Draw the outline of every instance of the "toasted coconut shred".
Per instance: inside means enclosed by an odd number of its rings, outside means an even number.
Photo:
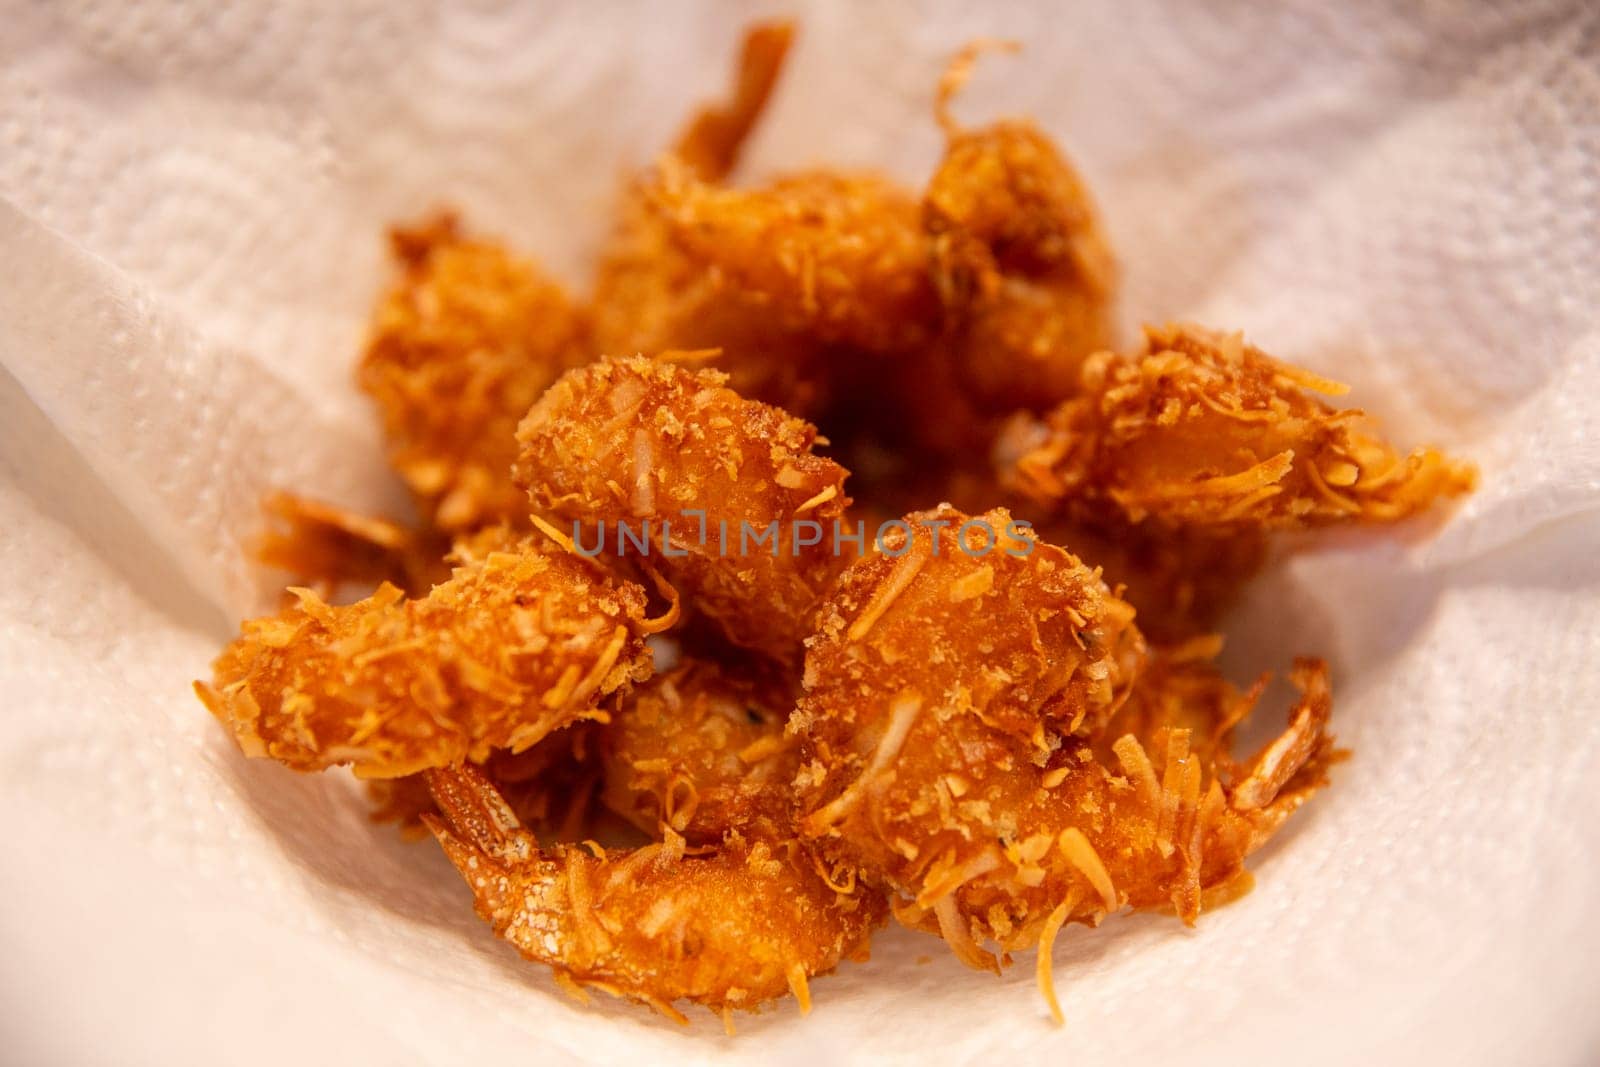
[[[1036,976],[1041,995],[1045,1000],[1053,1020],[1057,1026],[1064,1026],[1065,1020],[1058,999],[1054,981],[1053,952],[1054,943],[1076,901],[1070,896],[1050,912],[1041,929],[1036,962]]]

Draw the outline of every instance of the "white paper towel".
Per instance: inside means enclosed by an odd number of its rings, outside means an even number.
[[[1067,932],[1056,952],[1068,1028],[1049,1027],[1025,962],[1000,981],[964,969],[933,939],[891,930],[868,963],[814,984],[818,1010],[743,1018],[735,1040],[703,1013],[688,1033],[623,1004],[576,1007],[471,916],[466,890],[435,850],[371,828],[349,783],[244,761],[186,689],[262,591],[240,558],[261,489],[280,483],[368,508],[398,501],[350,370],[367,308],[383,277],[380,228],[445,200],[578,283],[602,234],[619,174],[657,151],[692,105],[721,88],[750,5],[185,3],[4,3],[0,21],[0,784],[10,843],[0,864],[0,1038],[15,1062],[187,1063],[684,1061],[1071,1062],[1595,1062],[1600,1056],[1600,596],[1600,458],[1594,391],[1600,379],[1600,12],[1581,2],[1396,4],[1101,2],[1009,8],[823,3],[802,7],[799,49],[751,154],[754,173],[818,162],[875,166],[917,183],[938,156],[930,92],[946,55],[975,34],[1021,38],[1022,57],[986,59],[957,110],[974,121],[1002,111],[1032,113],[1067,146],[1095,184],[1126,267],[1129,318],[1191,317],[1247,332],[1266,348],[1341,379],[1404,440],[1434,439],[1481,464],[1484,487],[1444,525],[1389,540],[1339,536],[1265,577],[1239,617],[1231,660],[1242,671],[1312,650],[1335,660],[1338,734],[1358,755],[1257,863],[1258,891],[1188,930],[1156,917]]]

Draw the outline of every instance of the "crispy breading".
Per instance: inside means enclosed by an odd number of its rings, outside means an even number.
[[[843,467],[812,452],[816,428],[771,406],[744,399],[725,387],[723,374],[685,369],[668,357],[610,359],[567,373],[532,408],[516,433],[522,449],[514,472],[538,511],[576,528],[578,548],[647,562],[734,643],[781,661],[798,661],[812,612],[840,564],[831,544],[834,525],[848,505]],[[647,536],[648,555],[624,537],[620,524]]]
[[[1073,395],[1082,359],[1114,341],[1115,263],[1085,184],[1048,139],[1028,121],[1004,121],[973,131],[951,130],[944,158],[923,195],[923,222],[931,238],[932,269],[946,318],[946,354],[979,403],[994,413],[1023,408],[1041,411]]]
[[[677,239],[663,190],[670,174],[675,182],[685,172],[704,183],[721,183],[736,166],[744,144],[767,105],[793,38],[790,23],[757,25],[747,33],[727,103],[705,107],[679,135],[671,151],[674,161],[632,178],[624,190],[614,230],[600,258],[591,302],[593,350],[600,354],[622,356],[673,350],[708,350],[705,364],[728,373],[730,386],[743,396],[773,404],[807,418],[825,409],[835,392],[833,368],[844,360],[803,329],[789,328],[771,313],[768,294],[741,289],[708,258],[692,253]]]
[[[817,170],[788,175],[754,189],[728,189],[701,182],[670,157],[662,162],[653,195],[675,241],[691,256],[764,305],[774,321],[824,343],[840,344],[871,353],[903,353],[924,344],[935,332],[938,311],[928,275],[927,244],[920,228],[917,199],[880,176]]]
[[[1062,549],[1042,542],[1002,508],[971,516],[948,506],[909,515],[881,535],[882,550],[853,563],[838,579],[807,646],[803,696],[790,727],[804,732],[823,689],[856,687],[887,694],[870,714],[887,713],[889,703],[931,709],[942,700],[976,712],[995,730],[1006,732],[1043,760],[1061,734],[1094,735],[1119,703],[1146,653],[1131,607],[1111,594],[1099,574]],[[982,670],[969,671],[969,657],[982,660]]]
[[[901,920],[939,933],[973,966],[998,966],[980,942],[992,941],[1004,950],[1035,944],[1064,920],[1092,921],[1121,907],[1172,908],[1192,922],[1205,892],[1238,879],[1244,859],[1315,786],[1331,750],[1322,731],[1330,706],[1323,668],[1307,662],[1297,675],[1306,692],[1287,733],[1245,767],[1241,780],[1225,786],[1215,764],[1190,753],[1188,731],[1174,726],[1146,739],[1128,735],[1114,743],[1122,773],[1098,763],[1093,749],[1121,703],[1138,690],[1143,659],[1126,606],[1109,595],[1096,574],[1062,551],[1023,536],[1028,555],[934,553],[926,530],[897,558],[861,559],[842,575],[808,646],[805,693],[789,726],[802,742],[801,831],[830,860],[859,868],[862,877],[899,895]],[[930,515],[960,523],[965,517],[949,509],[906,519],[921,525]],[[1004,512],[990,512],[989,524],[1003,524]]]
[[[692,846],[720,842],[730,830],[770,841],[793,836],[793,797],[791,784],[798,766],[796,743],[783,731],[794,695],[749,665],[693,657],[635,690],[611,714],[611,721],[598,730],[598,746],[604,771],[603,803],[648,833],[676,832]]]
[[[496,748],[523,750],[555,730],[592,715],[600,698],[650,674],[652,660],[640,632],[646,603],[642,588],[615,579],[532,535],[513,551],[490,551],[465,563],[425,597],[407,601],[396,587],[385,584],[372,597],[350,606],[331,606],[308,590],[296,590],[298,602],[278,614],[249,621],[216,662],[212,685],[196,684],[197,692],[248,755],[272,757],[299,771],[349,763],[362,777],[395,777],[468,759],[482,761]]]
[[[619,223],[600,260],[593,298],[593,339],[596,353],[618,356],[648,354],[669,350],[707,350],[705,365],[728,373],[730,386],[743,396],[776,405],[803,417],[826,409],[836,392],[832,369],[837,358],[817,339],[777,321],[760,293],[746,293],[709,263],[680,247],[659,205],[650,175],[633,182],[624,196]]]
[[[673,1003],[684,1000],[718,1011],[751,1010],[792,992],[809,1011],[809,978],[832,971],[843,959],[865,959],[870,931],[884,922],[883,898],[864,889],[839,890],[825,880],[799,842],[773,843],[732,835],[707,855],[685,855],[681,838],[618,852],[574,846],[540,847],[484,776],[470,768],[429,772],[429,780],[444,817],[426,819],[473,892],[478,913],[529,959],[547,964],[575,988],[593,988],[646,1003],[683,1022]]]
[[[526,502],[507,477],[517,450],[512,436],[518,421],[543,390],[565,370],[589,358],[585,318],[581,309],[536,266],[494,243],[465,237],[452,216],[444,215],[412,228],[394,230],[391,239],[402,276],[376,310],[357,380],[380,408],[392,462],[416,496],[425,515],[444,531],[459,531],[498,521],[525,522]]]
[[[1041,411],[1071,396],[1082,358],[1114,342],[1114,304],[1119,272],[1087,186],[1054,143],[1029,120],[1009,119],[966,130],[953,117],[950,108],[983,51],[1017,49],[1015,42],[980,39],[965,46],[948,65],[939,85],[935,115],[946,135],[946,152],[923,194],[923,223],[931,239],[932,270],[945,316],[943,359],[950,362],[980,408],[996,414],[1020,408]]]
[[[1312,394],[1343,395],[1344,387],[1278,361],[1232,335],[1188,325],[1147,327],[1145,349],[1135,355],[1097,354],[1082,367],[1079,395],[1056,408],[1044,421],[1014,423],[999,450],[1006,482],[1033,500],[1057,506],[1068,516],[1117,509],[1130,521],[1233,530],[1286,529],[1354,522],[1386,522],[1413,515],[1439,500],[1467,492],[1475,483],[1475,470],[1428,447],[1403,456],[1382,439],[1358,409],[1336,410]]]

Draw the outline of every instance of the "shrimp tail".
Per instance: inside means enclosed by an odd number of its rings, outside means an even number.
[[[428,825],[455,861],[456,855],[446,838],[453,842],[456,850],[466,850],[508,864],[526,860],[532,852],[535,843],[504,799],[479,769],[466,764],[426,772],[427,784],[444,820],[429,816]]]
[[[1231,790],[1231,807],[1241,813],[1268,810],[1281,798],[1288,800],[1316,786],[1317,782],[1309,782],[1285,793],[1286,788],[1300,779],[1319,779],[1333,754],[1333,741],[1326,731],[1332,708],[1332,696],[1326,663],[1318,659],[1302,658],[1297,661],[1290,678],[1302,694],[1291,709],[1287,729],[1266,745],[1244,765],[1245,775]]]

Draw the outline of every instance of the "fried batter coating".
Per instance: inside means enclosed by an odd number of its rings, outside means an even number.
[[[756,189],[728,189],[701,182],[670,157],[662,162],[653,195],[675,241],[693,260],[724,278],[749,301],[759,302],[772,322],[822,343],[844,345],[868,353],[904,354],[925,345],[937,333],[938,307],[928,274],[928,256],[916,199],[889,181],[872,175],[814,171],[785,176]]]
[[[1474,469],[1425,447],[1401,457],[1368,426],[1359,410],[1336,410],[1311,396],[1311,391],[1340,396],[1344,387],[1289,366],[1244,343],[1240,334],[1224,335],[1186,324],[1146,329],[1146,346],[1137,356],[1098,353],[1083,366],[1080,395],[1056,408],[1043,423],[1016,423],[997,448],[1008,484],[1033,500],[1057,505],[1069,516],[1115,507],[1130,521],[1219,529],[1289,529],[1342,523],[1396,521],[1473,488]]]
[[[649,562],[733,643],[780,661],[798,661],[810,618],[840,564],[831,542],[834,524],[848,505],[843,467],[812,452],[816,428],[771,406],[744,399],[724,386],[726,376],[710,370],[692,371],[675,364],[669,357],[610,359],[567,373],[530,411],[516,433],[522,449],[513,475],[530,494],[535,509],[587,529],[579,538],[581,549],[647,558],[624,538],[619,522],[649,533]]]
[[[657,676],[625,698],[598,735],[605,783],[601,799],[608,807],[648,833],[672,831],[693,846],[716,843],[733,830],[764,841],[793,837],[793,778],[798,767],[797,746],[783,729],[794,700],[791,693],[751,671],[699,657]]]
[[[250,756],[268,756],[303,772],[349,763],[361,777],[396,777],[466,759],[482,761],[496,748],[522,751],[553,731],[594,714],[598,699],[650,674],[651,660],[641,632],[646,601],[642,588],[610,578],[593,566],[529,538],[512,551],[490,551],[469,559],[423,599],[405,600],[399,589],[385,583],[372,597],[350,606],[330,606],[309,590],[293,590],[299,602],[276,615],[250,621],[214,664],[214,684],[196,683],[196,692]]]
[[[779,323],[772,314],[766,294],[745,292],[706,259],[690,254],[675,237],[675,226],[664,209],[663,170],[658,167],[630,182],[623,196],[618,223],[601,257],[591,304],[594,351],[617,356],[673,350],[717,350],[708,363],[729,374],[731,387],[742,396],[771,403],[805,418],[822,411],[835,391],[829,368],[836,360],[817,338]],[[672,151],[678,162],[666,170],[717,184],[735,168],[743,143],[761,117],[792,40],[792,26],[780,23],[757,26],[747,33],[728,104],[706,108],[679,136]]]
[[[770,403],[805,417],[825,409],[836,392],[830,369],[836,359],[819,340],[778,323],[759,294],[747,295],[720,272],[685,251],[674,238],[670,224],[659,209],[651,177],[637,180],[625,194],[619,225],[600,261],[593,298],[593,334],[595,351],[617,356],[673,350],[708,350],[708,364],[728,374],[730,386],[742,396]]]
[[[752,1009],[792,992],[806,1012],[810,1005],[808,978],[832,971],[842,959],[865,959],[869,934],[886,916],[881,897],[864,891],[840,892],[824,880],[799,842],[772,844],[732,836],[709,855],[685,856],[680,838],[621,852],[561,845],[542,850],[485,777],[471,767],[427,772],[443,818],[427,817],[443,848],[473,890],[477,912],[528,959],[550,965],[567,985],[593,988],[649,1004],[670,1017],[685,1021],[672,1004],[683,999],[722,1012]]]
[[[508,477],[517,452],[513,436],[517,422],[552,380],[588,358],[585,318],[580,308],[533,263],[513,256],[497,244],[465,238],[453,217],[445,215],[412,229],[395,230],[390,237],[403,276],[377,309],[357,380],[379,406],[394,465],[418,499],[425,514],[441,529],[452,532],[500,521],[526,524],[526,501]]]
[[[703,180],[715,182],[724,179],[736,166],[744,144],[763,114],[783,69],[794,35],[794,26],[788,20],[752,25],[745,33],[729,99],[724,103],[704,107],[680,134],[673,148],[673,154]]]
[[[842,574],[818,616],[817,632],[807,643],[803,696],[788,726],[807,742],[806,760],[797,784],[803,794],[836,791],[832,763],[883,765],[894,759],[913,727],[936,733],[944,716],[970,712],[1042,761],[1066,735],[1095,736],[1123,699],[1147,652],[1129,606],[1112,595],[1097,573],[1060,548],[1040,542],[1002,508],[973,517],[948,506],[910,515],[883,535],[883,552],[857,560]],[[852,688],[870,694],[877,707],[844,713],[846,720],[868,715],[888,725],[849,736],[817,719],[837,712],[827,700]],[[813,814],[809,824],[819,832],[860,810],[867,797],[861,788],[835,795],[824,814]],[[973,670],[966,657],[979,658],[985,666]]]
[[[1030,556],[997,560],[955,552],[933,557],[920,534],[921,551],[859,560],[842,576],[807,649],[806,687],[789,727],[802,740],[801,830],[829,860],[852,865],[908,902],[897,911],[904,922],[940,932],[966,963],[992,969],[998,963],[979,943],[989,939],[1005,950],[1048,941],[1064,920],[1092,922],[1119,907],[1172,908],[1192,922],[1207,890],[1220,890],[1239,879],[1243,860],[1321,780],[1321,769],[1331,750],[1322,730],[1331,706],[1324,668],[1307,660],[1295,675],[1305,691],[1288,731],[1243,768],[1243,778],[1226,786],[1212,763],[1191,750],[1189,731],[1165,721],[1152,739],[1125,735],[1112,745],[1121,774],[1098,763],[1093,747],[1129,683],[1135,693],[1143,681],[1128,678],[1126,607],[1107,595],[1095,574],[1061,551],[1035,542]]]
[[[1022,405],[1041,412],[1071,393],[1082,356],[1109,343],[1114,269],[1084,185],[1043,135],[1025,122],[1007,122],[968,132],[950,122],[940,106],[949,141],[947,156],[921,199],[880,177],[820,171],[793,174],[750,189],[729,189],[707,179],[707,169],[669,157],[631,188],[618,234],[602,263],[595,295],[595,334],[601,350],[614,354],[714,347],[737,392],[819,420],[848,448],[872,435],[898,453],[955,457],[987,453],[1003,415]],[[875,398],[864,412],[852,400],[861,395]]]
[[[941,82],[938,115],[947,136],[946,153],[923,195],[922,219],[931,240],[932,271],[946,319],[949,355],[979,402],[995,413],[1021,408],[1043,411],[1073,394],[1081,360],[1113,342],[1113,310],[1117,269],[1086,184],[1046,135],[1026,120],[1001,121],[976,130],[963,130],[948,114],[948,104],[963,83],[978,50],[989,44],[981,41],[960,53]]]

